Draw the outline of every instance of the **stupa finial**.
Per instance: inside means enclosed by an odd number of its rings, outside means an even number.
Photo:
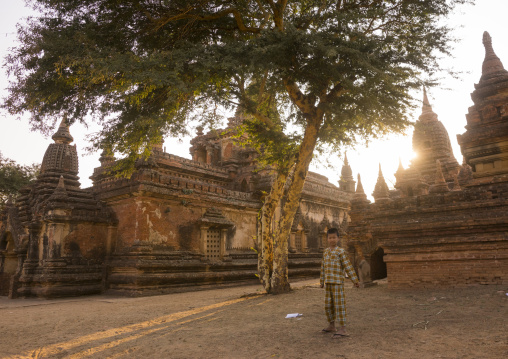
[[[350,165],[349,164],[347,157],[347,154],[345,154],[344,163],[341,170],[341,181],[346,181],[353,180],[353,173]],[[354,192],[354,187],[353,187],[349,190]]]
[[[396,172],[397,173],[404,171],[404,168],[402,164],[401,158],[399,156],[399,164],[398,168]]]
[[[430,108],[430,103],[428,99],[427,92],[425,86],[423,88],[423,105],[425,106],[429,106]]]
[[[53,140],[58,144],[69,144],[73,142],[73,138],[70,133],[69,128],[68,122],[66,117],[64,117],[61,122],[57,131],[52,137]]]
[[[379,164],[379,172],[377,182],[375,186],[374,191],[372,194],[376,202],[380,200],[389,200],[389,190],[383,175],[381,168],[381,164]]]
[[[502,63],[498,56],[495,53],[492,44],[492,39],[489,33],[486,30],[483,34],[483,44],[485,48],[485,58],[482,67],[482,76],[481,80],[490,75],[501,72],[506,72]]]
[[[433,121],[437,121],[437,114],[433,112],[433,110],[428,99],[427,92],[425,86],[423,88],[423,96],[422,113],[419,118],[420,121],[426,122]]]
[[[362,184],[360,174],[357,175],[358,180],[357,183],[356,194],[365,195],[364,189]]]

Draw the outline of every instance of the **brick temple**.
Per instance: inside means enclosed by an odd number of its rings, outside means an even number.
[[[471,95],[474,105],[468,109],[466,132],[457,136],[464,160],[462,165],[458,164],[452,152],[448,133],[432,109],[425,93],[421,115],[416,122],[413,137],[413,149],[417,156],[406,170],[400,165],[395,175],[396,181],[394,190],[389,191],[380,169],[373,195],[376,203],[371,203],[367,199],[359,179],[350,214],[351,222],[348,233],[348,250],[357,263],[363,259],[370,263],[372,279],[377,279],[387,275],[389,288],[453,286],[463,286],[479,284],[508,284],[508,73],[493,50],[491,37],[485,32],[483,38],[485,53],[481,78]]]
[[[242,115],[238,113],[229,120],[228,128],[204,133],[199,129],[196,137],[191,140],[191,160],[164,152],[162,144],[155,146],[151,157],[137,162],[135,171],[129,179],[114,177],[113,170],[116,159],[105,151],[101,155],[100,164],[91,177],[93,184],[92,188],[81,189],[78,176],[78,155],[66,120],[62,122],[43,158],[41,172],[34,184],[23,189],[17,201],[8,205],[1,218],[0,241],[0,295],[15,297],[52,297],[99,293],[107,291],[129,295],[147,295],[210,286],[257,282],[257,218],[264,192],[269,191],[273,176],[269,169],[257,171],[256,152],[237,145],[233,137]],[[289,240],[289,276],[319,276],[321,253],[326,243],[326,230],[332,226],[346,229],[348,221],[348,213],[355,186],[351,169],[346,159],[339,188],[329,182],[325,176],[309,172]]]

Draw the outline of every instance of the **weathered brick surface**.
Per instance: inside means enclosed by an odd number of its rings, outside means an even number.
[[[256,247],[257,219],[261,201],[254,193],[232,190],[235,186],[221,167],[215,174],[213,165],[193,162],[160,152],[153,160],[158,161],[158,167],[143,167],[129,180],[103,180],[98,175],[95,191],[113,210],[118,221],[118,226],[115,251],[108,265],[108,278],[107,283],[109,290],[133,295],[159,293],[214,284],[236,283],[256,280],[257,258],[252,248]],[[295,222],[302,225],[309,235],[308,247],[299,249],[294,255],[306,255],[308,260],[296,259],[290,261],[290,276],[315,275],[319,272],[323,224],[340,226],[342,220],[346,218],[348,207],[347,194],[332,185],[323,177],[314,174],[306,185],[302,202],[306,215],[299,213]],[[231,225],[227,230],[224,244],[226,256],[218,261],[208,261],[202,250],[203,226],[213,228],[215,224],[202,221],[210,207],[215,209]],[[241,174],[242,184],[246,178],[242,169],[237,171]],[[181,172],[181,165],[187,166],[187,172]],[[259,179],[256,183],[260,185],[266,183]]]
[[[446,132],[433,112],[425,96],[422,114],[416,124],[413,145],[418,157],[407,170],[400,166],[396,174],[397,181],[396,190],[372,204],[360,192],[352,202],[351,218],[352,222],[348,236],[348,249],[353,257],[361,255],[369,258],[379,247],[384,251],[389,287],[394,288],[478,285],[483,284],[508,284],[508,167],[501,160],[506,157],[508,134],[508,112],[504,110],[508,105],[508,73],[492,50],[490,38],[487,33],[484,37],[486,52],[482,78],[472,95],[475,105],[469,109],[467,132],[458,138],[466,161],[460,169],[456,167]]]
[[[33,184],[21,190],[16,202],[8,204],[3,216],[2,226],[0,230],[0,242],[9,237],[10,248],[3,248],[3,257],[10,260],[1,262],[0,273],[3,279],[0,283],[0,292],[4,293],[8,292],[10,297],[18,297],[39,296],[44,297],[81,295],[101,292],[103,287],[103,267],[107,252],[107,246],[111,241],[111,231],[107,228],[115,226],[115,220],[110,210],[102,203],[98,201],[91,191],[81,189],[78,176],[78,160],[76,147],[70,144],[72,140],[67,123],[63,120],[56,134],[52,137],[56,143],[49,145],[42,162],[41,173]]]
[[[271,187],[272,175],[269,170],[257,171],[256,151],[236,145],[232,137],[233,127],[204,134],[200,132],[191,142],[192,160],[165,153],[162,144],[157,144],[150,158],[137,161],[134,173],[129,179],[116,177],[109,171],[116,160],[109,151],[104,151],[100,158],[101,166],[95,169],[92,179],[94,184],[91,189],[81,190],[77,175],[78,157],[65,120],[53,138],[57,142],[49,146],[44,157],[42,174],[34,185],[22,190],[18,202],[2,214],[1,221],[7,220],[9,226],[0,226],[0,239],[10,236],[15,239],[13,248],[2,251],[10,256],[20,252],[23,262],[8,271],[0,269],[0,293],[9,292],[12,297],[40,296],[44,297],[67,296],[97,293],[107,289],[131,295],[142,295],[214,285],[257,281],[256,237],[258,212],[262,204],[261,195]],[[310,173],[303,189],[301,207],[296,218],[293,232],[304,238],[298,247],[293,247],[289,262],[290,276],[318,275],[325,228],[346,226],[353,181],[348,164],[344,169],[340,189],[329,183],[326,177]],[[237,114],[230,124],[241,122],[241,115]]]

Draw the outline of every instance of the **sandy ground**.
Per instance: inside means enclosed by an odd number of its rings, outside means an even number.
[[[320,332],[326,324],[323,307],[323,291],[316,280],[310,280],[293,284],[294,290],[288,294],[276,296],[263,295],[260,286],[248,286],[139,298],[119,298],[105,295],[72,299],[46,300],[10,300],[0,296],[0,357],[5,358],[451,358],[508,358],[508,286],[483,286],[464,289],[428,290],[388,290],[386,283],[364,289],[356,289],[346,284],[349,338],[332,339],[331,335]],[[287,313],[302,313],[300,318],[284,319]]]

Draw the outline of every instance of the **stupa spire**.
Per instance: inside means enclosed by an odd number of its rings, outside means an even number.
[[[64,178],[61,174],[57,186],[51,195],[48,199],[48,208],[70,208],[69,202],[69,198],[65,186]]]
[[[108,164],[114,162],[115,160],[115,158],[112,149],[110,145],[105,145],[104,147],[103,145],[103,150],[100,156],[99,160],[102,166],[103,165]]]
[[[501,72],[506,72],[502,63],[498,56],[494,52],[492,44],[492,39],[489,33],[486,30],[483,34],[483,44],[485,48],[485,58],[482,67],[482,75],[481,80],[489,77],[490,75]]]
[[[367,195],[365,194],[363,186],[361,180],[360,174],[358,174],[357,177],[357,184],[353,199],[354,206],[357,206],[363,203],[364,204],[369,203],[371,202],[367,199]]]
[[[437,121],[437,115],[433,110],[428,99],[427,92],[425,87],[423,87],[423,96],[422,113],[419,118],[420,121],[424,122]]]
[[[405,170],[402,164],[401,158],[399,156],[399,164],[398,168],[396,172],[397,173],[403,172]]]
[[[383,175],[381,168],[381,164],[379,164],[379,170],[377,182],[375,186],[374,192],[372,194],[374,198],[376,201],[381,200],[389,199],[389,190]]]
[[[354,193],[355,191],[355,182],[353,178],[353,173],[351,167],[348,162],[347,155],[345,155],[344,163],[341,170],[341,177],[339,181],[339,188],[345,191]]]
[[[66,117],[64,117],[61,122],[57,131],[52,137],[53,140],[58,144],[69,144],[73,142],[73,138],[70,133],[69,128],[68,122]]]
[[[427,107],[431,108],[430,103],[428,99],[427,92],[426,93],[426,89],[427,88],[423,87],[423,109],[425,109]]]
[[[357,175],[358,180],[357,183],[356,194],[363,195],[365,195],[364,189],[362,184],[360,174]]]
[[[341,175],[343,180],[348,180],[353,179],[351,166],[350,166],[347,158],[347,154],[345,154],[344,163],[341,170]]]

